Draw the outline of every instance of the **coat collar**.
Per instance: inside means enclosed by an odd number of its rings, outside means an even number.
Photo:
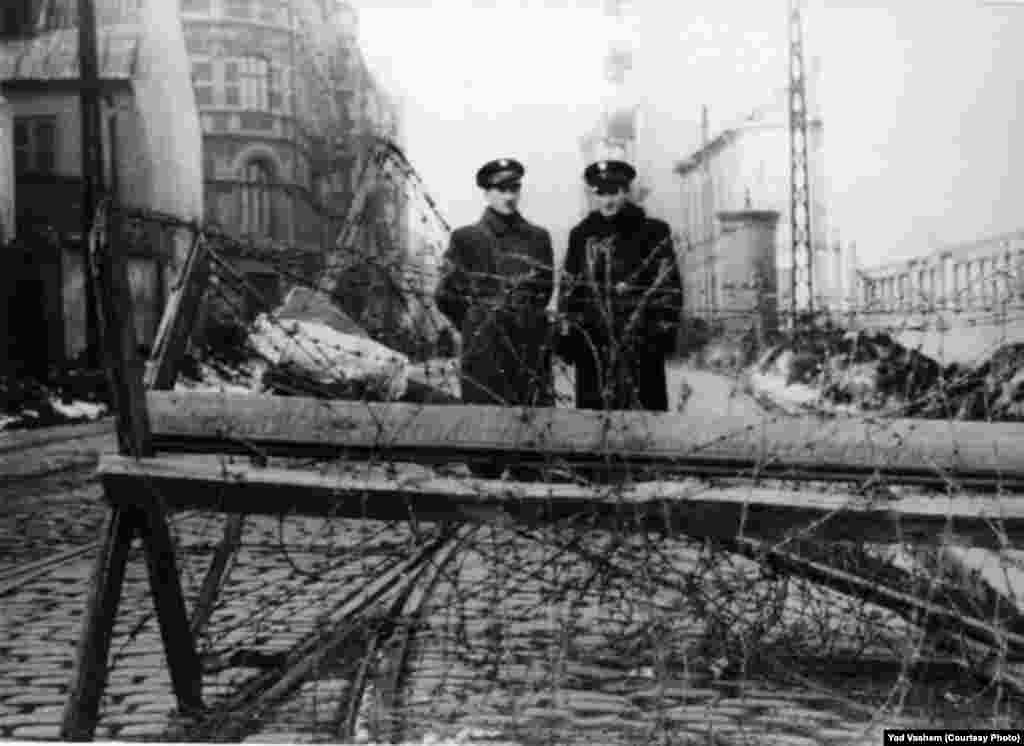
[[[486,208],[479,222],[488,230],[496,235],[500,236],[511,231],[522,232],[527,224],[524,218],[517,212],[510,216],[506,217],[499,214],[490,208]]]
[[[584,220],[584,225],[587,230],[598,232],[607,232],[632,228],[643,223],[646,218],[646,213],[643,208],[631,202],[627,202],[619,212],[611,218],[607,218],[595,209]]]

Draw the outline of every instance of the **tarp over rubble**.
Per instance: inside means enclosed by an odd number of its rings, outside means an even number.
[[[324,294],[299,286],[289,293],[283,305],[270,313],[261,314],[248,326],[235,319],[214,319],[199,350],[195,350],[178,388],[188,390],[215,390],[238,394],[265,393],[376,401],[410,401],[424,403],[451,403],[455,397],[423,380],[408,356],[376,341]]]

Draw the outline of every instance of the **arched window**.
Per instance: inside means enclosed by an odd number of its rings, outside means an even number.
[[[241,233],[265,236],[272,236],[272,168],[265,159],[254,159],[247,162],[242,172],[241,201]]]

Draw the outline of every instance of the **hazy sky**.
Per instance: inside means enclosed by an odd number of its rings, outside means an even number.
[[[888,3],[806,0],[807,57],[820,59],[819,107],[824,118],[830,221],[844,242],[855,240],[863,264],[922,253],[938,245],[1024,228],[1024,213],[1017,208],[1024,185],[1024,119],[1018,113],[1024,93],[1024,1],[1016,7],[987,7],[979,0],[892,0]],[[522,159],[528,168],[523,210],[528,217],[552,229],[558,242],[580,214],[580,138],[597,118],[603,91],[602,62],[608,31],[599,0],[355,0],[361,14],[361,35],[370,64],[382,79],[404,97],[406,143],[411,157],[453,224],[473,221],[483,208],[472,176],[482,161],[507,155]],[[786,0],[704,0],[684,3],[634,0],[636,51],[632,85],[645,110],[645,164],[654,188],[651,210],[678,200],[671,167],[698,145],[700,105],[709,105],[713,131],[733,124],[755,108],[776,99],[783,115],[787,45]]]

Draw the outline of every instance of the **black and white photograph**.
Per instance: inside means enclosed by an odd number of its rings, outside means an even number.
[[[1024,0],[693,0],[0,0],[0,742],[492,745],[843,746],[926,743],[1020,743],[1024,738],[1024,534],[1024,136]]]

